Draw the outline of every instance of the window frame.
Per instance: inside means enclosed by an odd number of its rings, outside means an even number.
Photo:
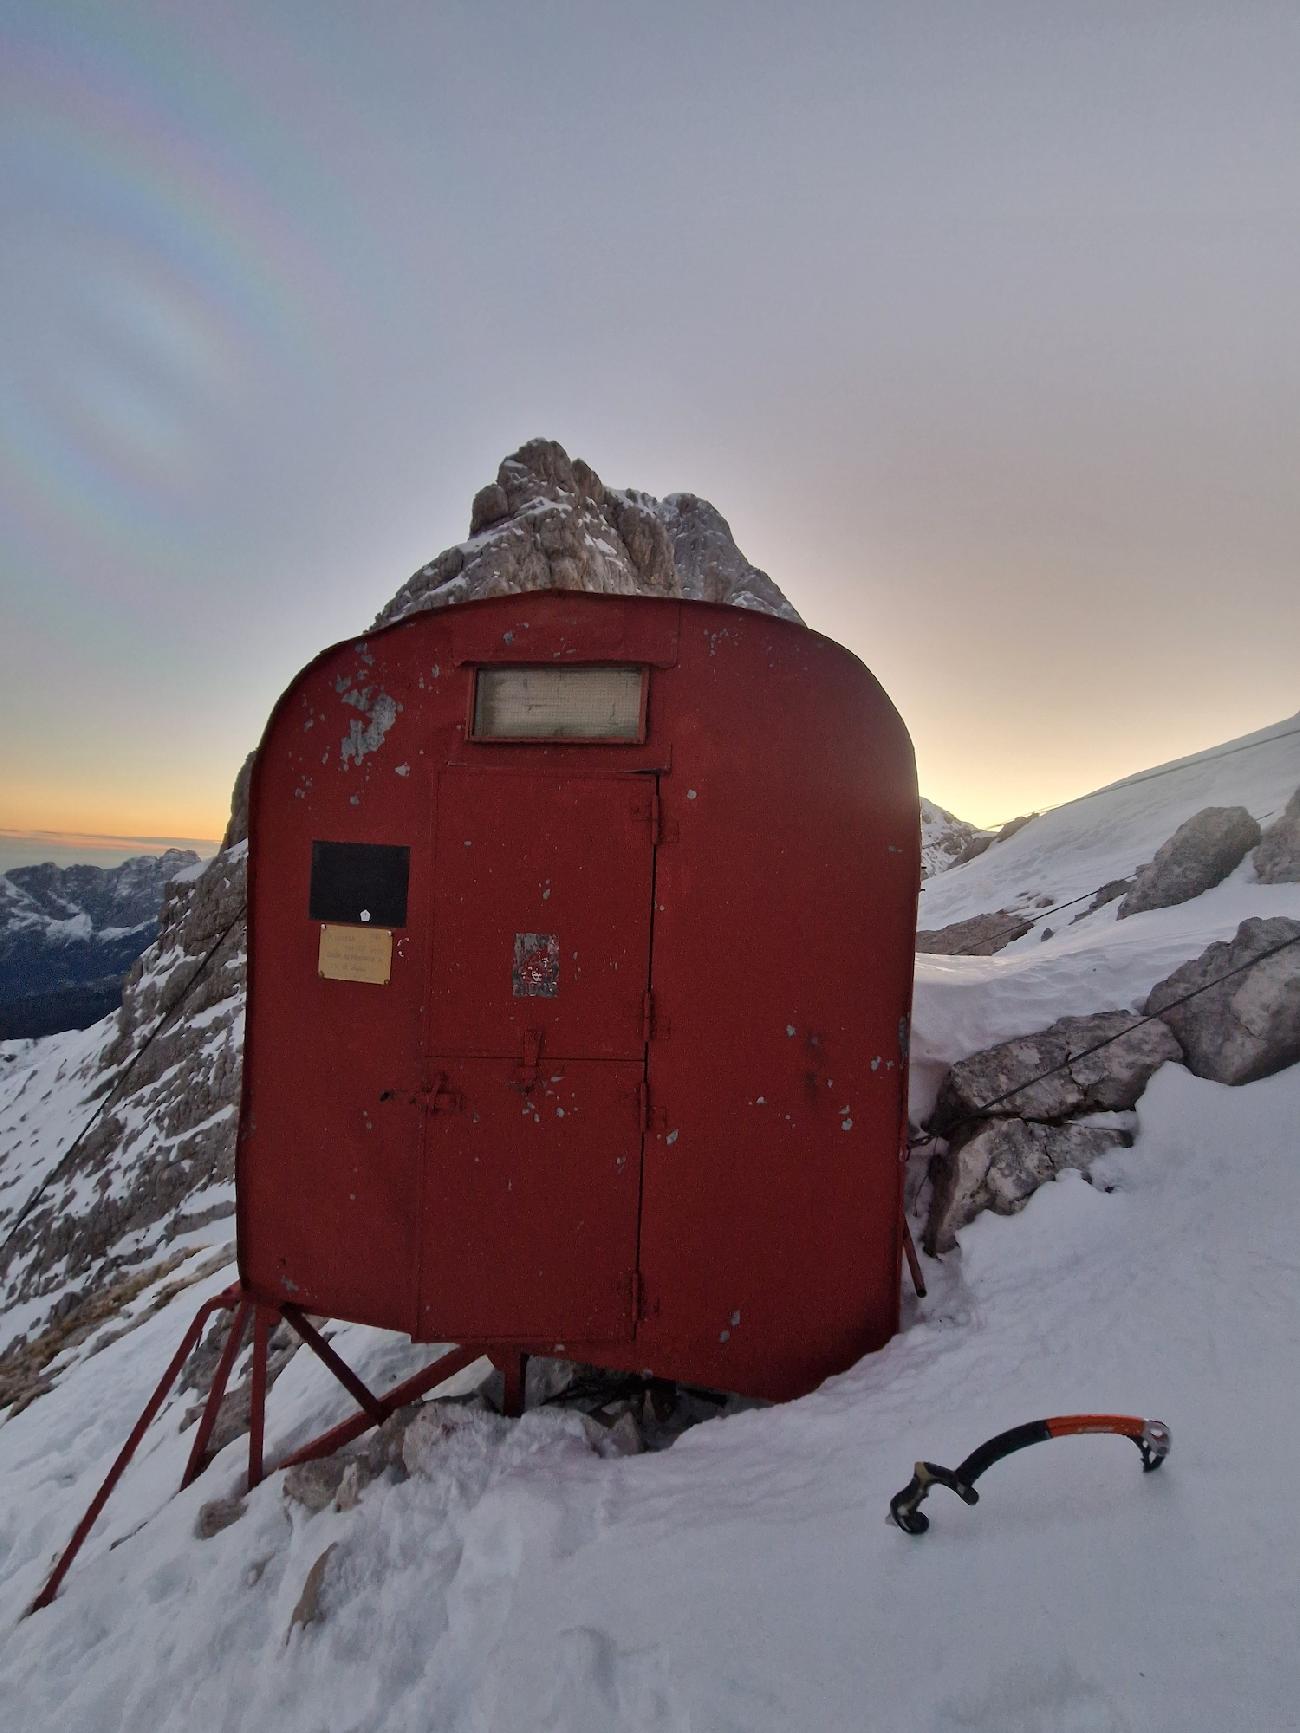
[[[642,746],[647,738],[650,664],[603,660],[588,662],[493,662],[472,665],[466,726],[466,741],[478,745],[501,746]],[[481,732],[477,726],[479,685],[482,674],[535,670],[572,671],[638,671],[641,678],[636,733],[615,735],[557,734],[518,735]]]

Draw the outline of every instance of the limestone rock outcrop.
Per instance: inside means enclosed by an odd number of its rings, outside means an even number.
[[[738,549],[724,518],[710,503],[686,492],[660,500],[638,490],[609,488],[583,460],[573,459],[554,441],[535,438],[501,462],[496,481],[478,491],[472,506],[469,537],[418,570],[375,619],[380,626],[419,611],[484,597],[552,587],[602,593],[678,596],[747,607],[797,621],[799,616],[767,574],[752,565]]]
[[[966,858],[965,852],[972,841],[983,834],[974,825],[962,820],[930,800],[921,798],[922,878],[928,878]]]
[[[1233,1085],[1252,1082],[1300,1061],[1300,922],[1282,916],[1244,920],[1231,941],[1213,943],[1199,957],[1181,966],[1153,988],[1144,1005],[1146,1013],[1159,1015],[1185,1049],[1187,1066],[1198,1076]],[[1172,1003],[1199,988],[1207,988],[1185,1004]]]
[[[1179,1041],[1161,1020],[1144,1023],[1133,1012],[1117,1010],[1060,1019],[1047,1029],[999,1044],[953,1065],[944,1081],[928,1126],[942,1142],[930,1166],[932,1189],[923,1243],[932,1255],[953,1249],[957,1232],[985,1208],[1008,1215],[1021,1209],[1038,1186],[1068,1167],[1086,1171],[1101,1153],[1132,1141],[1122,1117],[1103,1124],[1088,1122],[1098,1115],[1121,1116],[1134,1107],[1152,1075],[1163,1063],[1183,1057]]]
[[[1031,812],[1008,821],[995,831],[978,831],[968,840],[958,858],[957,864],[963,864],[978,857],[995,844],[1008,840],[1039,815]]]
[[[1041,1184],[1068,1168],[1086,1171],[1101,1154],[1132,1143],[1131,1134],[1120,1128],[1071,1123],[1052,1124],[1005,1117],[978,1123],[954,1140],[936,1168],[934,1190],[924,1241],[929,1256],[953,1250],[957,1232],[985,1209],[1004,1215],[1018,1213]]]
[[[1263,883],[1279,883],[1300,882],[1300,789],[1296,789],[1280,818],[1264,831],[1252,858],[1257,877]]]
[[[1141,1024],[1133,1012],[1117,1010],[1060,1019],[1045,1030],[1004,1042],[955,1064],[945,1078],[930,1124],[940,1135],[973,1117],[997,1115],[1052,1121],[1103,1111],[1120,1111],[1134,1107],[1154,1071],[1167,1061],[1182,1059],[1182,1048],[1172,1032],[1159,1021]],[[982,1102],[999,1103],[981,1112]]]
[[[1131,888],[1133,882],[1132,878],[1118,878],[1106,882],[1099,888],[1086,908],[1072,917],[1071,925],[1083,920],[1123,895]]]
[[[918,953],[979,956],[991,956],[1030,930],[1033,921],[1020,912],[1000,909],[952,923],[942,928],[917,930],[916,949]]]
[[[1206,807],[1180,826],[1158,850],[1152,861],[1140,868],[1116,915],[1121,920],[1137,913],[1184,903],[1219,884],[1261,839],[1260,826],[1244,807]]]

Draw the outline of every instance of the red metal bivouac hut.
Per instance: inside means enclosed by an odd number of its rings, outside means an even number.
[[[534,591],[420,613],[319,655],[277,703],[256,758],[250,801],[249,998],[237,1167],[239,1287],[219,1298],[236,1316],[190,1463],[197,1474],[238,1339],[255,1322],[250,1482],[260,1477],[267,1330],[284,1316],[333,1367],[363,1411],[295,1456],[324,1453],[485,1351],[502,1365],[516,1400],[524,1354],[552,1354],[707,1388],[778,1399],[800,1395],[886,1341],[898,1326],[907,1055],[919,854],[918,800],[910,738],[876,680],[850,652],[802,626],[756,611],[663,597]],[[308,1314],[366,1323],[458,1349],[384,1398],[369,1392],[316,1333]]]

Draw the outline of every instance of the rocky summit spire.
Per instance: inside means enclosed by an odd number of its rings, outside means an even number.
[[[673,494],[662,500],[634,490],[609,488],[583,460],[571,459],[557,442],[534,438],[502,462],[495,480],[473,498],[469,540],[450,548],[415,573],[377,617],[375,625],[388,624],[414,612],[480,598],[537,589],[570,589],[601,593],[677,596],[746,607],[798,621],[799,616],[768,575],[750,564],[737,547],[725,519],[712,505],[692,494]]]

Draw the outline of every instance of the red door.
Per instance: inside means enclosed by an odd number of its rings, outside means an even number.
[[[633,1335],[654,864],[653,777],[446,770],[439,779],[428,1044],[431,1086],[424,1153],[420,1334],[430,1340],[624,1341]]]

